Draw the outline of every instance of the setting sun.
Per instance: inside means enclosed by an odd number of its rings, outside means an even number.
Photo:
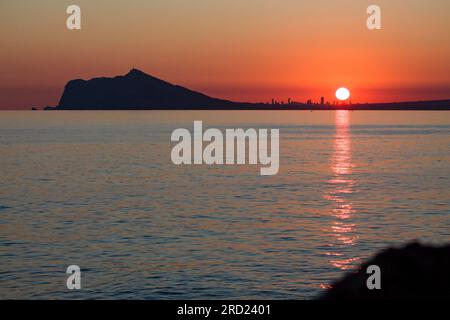
[[[336,98],[342,101],[343,101],[347,100],[350,96],[350,92],[347,88],[341,87],[336,92]]]

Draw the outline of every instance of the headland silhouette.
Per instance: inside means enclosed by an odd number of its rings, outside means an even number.
[[[44,110],[343,110],[450,110],[450,100],[417,101],[409,102],[350,104],[351,103],[328,104],[323,102],[315,104],[311,103],[302,103],[289,101],[287,104],[238,102],[211,97],[202,93],[177,85],[165,81],[133,68],[127,74],[110,78],[104,77],[87,80],[78,79],[69,81],[66,85],[63,93],[57,106],[53,107],[48,106]]]

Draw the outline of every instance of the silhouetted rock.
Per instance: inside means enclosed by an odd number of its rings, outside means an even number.
[[[450,299],[450,245],[440,247],[424,246],[418,243],[413,243],[401,248],[390,248],[378,254],[373,258],[361,266],[357,272],[349,274],[339,281],[334,284],[320,299],[329,300],[372,299]],[[376,265],[380,267],[381,271],[381,289],[368,290],[366,282],[370,274],[367,274],[367,267],[371,265]]]
[[[35,107],[32,107],[31,109],[32,111],[36,111],[39,110]]]
[[[95,78],[88,81],[82,80],[72,80],[66,86],[57,108],[61,110],[100,109],[177,109],[202,108],[222,108],[236,105],[230,101],[212,98],[201,93],[190,90],[180,86],[174,85],[149,75],[137,69],[133,69],[124,76],[119,76],[112,78]]]
[[[221,109],[226,110],[336,110],[340,109],[351,110],[450,110],[450,100],[389,103],[337,105],[309,105],[300,103],[278,104],[236,102],[210,97],[201,93],[176,85],[167,82],[147,74],[137,69],[133,69],[125,75],[108,78],[104,77],[87,80],[76,79],[68,82],[57,107],[46,107],[45,110],[154,110],[160,109],[165,110],[190,109],[217,110]]]

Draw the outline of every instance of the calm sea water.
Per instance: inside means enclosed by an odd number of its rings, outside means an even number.
[[[12,112],[0,112],[0,298],[50,298],[225,299],[229,298],[288,299],[315,298],[330,283],[382,248],[415,239],[435,243],[444,243],[450,240],[450,112],[308,112],[304,111],[228,112]],[[280,128],[280,172],[274,176],[259,176],[259,166],[174,166],[170,159],[172,129],[180,127],[192,129],[194,120],[203,120],[204,127],[231,128]],[[82,291],[66,290],[66,268],[73,263],[82,268]]]

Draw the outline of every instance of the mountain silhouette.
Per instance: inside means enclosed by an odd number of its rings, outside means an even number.
[[[95,78],[87,81],[79,79],[69,81],[66,86],[57,108],[61,110],[85,110],[144,109],[179,109],[202,108],[208,109],[232,107],[238,104],[231,101],[213,98],[198,92],[176,85],[167,82],[147,74],[137,69],[133,69],[125,75],[112,78]]]
[[[54,107],[47,106],[44,110],[450,110],[450,100],[381,103],[351,104],[328,105],[324,104],[306,104],[295,102],[284,104],[234,102],[229,100],[214,98],[201,93],[162,80],[133,68],[126,75],[109,78],[105,77],[88,80],[77,79],[68,82],[60,99],[58,106]]]

